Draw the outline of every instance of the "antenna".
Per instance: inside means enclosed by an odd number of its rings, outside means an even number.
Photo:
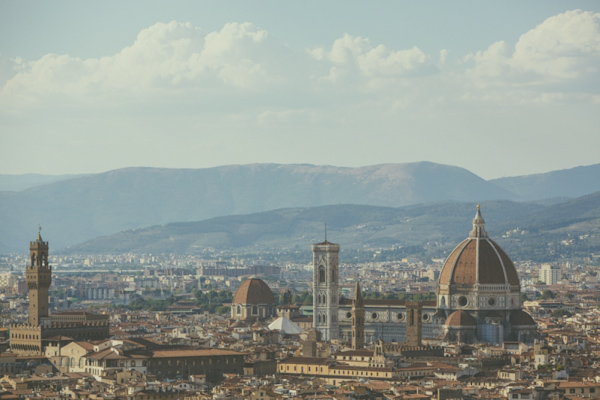
[[[327,226],[325,222],[324,226],[325,224],[325,243],[327,240]]]

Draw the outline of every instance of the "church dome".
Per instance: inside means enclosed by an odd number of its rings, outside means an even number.
[[[475,320],[470,314],[463,310],[458,310],[449,315],[446,321],[445,325],[449,327],[476,327],[477,325]]]
[[[468,237],[453,250],[446,260],[441,272],[439,280],[439,285],[467,285],[472,286],[477,284],[481,285],[486,284],[520,285],[519,277],[512,261],[500,246],[488,237],[484,227],[485,223],[478,206],[476,215],[473,221],[473,228]]]
[[[266,283],[260,279],[256,278],[249,278],[243,282],[235,293],[232,303],[235,304],[244,304],[242,305],[251,304],[274,304],[275,300],[272,291]]]
[[[522,310],[517,310],[512,313],[510,317],[510,322],[512,326],[532,326],[536,325],[536,323],[531,316],[531,315],[526,312]]]

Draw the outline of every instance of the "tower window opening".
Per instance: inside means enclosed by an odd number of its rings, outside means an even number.
[[[325,283],[325,270],[323,266],[320,266],[319,269],[319,283]]]

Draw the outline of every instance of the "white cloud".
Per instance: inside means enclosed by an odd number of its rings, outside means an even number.
[[[597,87],[588,83],[598,81],[598,66],[600,62],[600,14],[575,10],[552,17],[523,35],[513,47],[505,41],[494,42],[486,50],[465,56],[466,63],[452,66],[447,49],[440,50],[435,60],[418,47],[391,49],[381,44],[374,44],[367,38],[346,34],[331,43],[305,52],[294,51],[262,29],[249,23],[227,23],[220,31],[205,32],[189,23],[157,23],[141,31],[133,43],[116,54],[99,58],[82,59],[68,55],[48,54],[34,61],[0,59],[0,101],[5,110],[60,101],[97,106],[137,102],[188,102],[201,99],[236,108],[261,106],[256,115],[262,114],[261,121],[270,120],[279,113],[297,109],[302,111],[341,104],[392,111],[412,105],[436,107],[459,100],[466,103],[482,100],[497,102],[539,102],[598,101]],[[589,94],[587,100],[582,100],[581,92]]]
[[[492,44],[487,50],[469,55],[465,58],[475,64],[467,73],[481,86],[500,85],[520,86],[524,89],[533,90],[566,90],[565,84],[571,84],[574,90],[582,89],[586,91],[590,89],[576,84],[582,80],[599,82],[600,48],[600,14],[578,10],[573,10],[548,18],[541,24],[522,35],[513,49],[506,42],[502,41]],[[565,96],[550,96],[544,95],[546,101],[551,97],[565,100]],[[532,89],[531,85],[541,85],[541,89]]]
[[[226,24],[220,32],[211,32],[204,36],[200,29],[188,23],[173,22],[167,23],[158,23],[140,32],[133,45],[125,48],[115,55],[96,59],[82,59],[64,55],[49,54],[35,61],[28,62],[21,66],[17,74],[9,79],[0,92],[0,99],[9,104],[42,101],[44,96],[55,94],[78,97],[101,95],[144,96],[157,91],[182,88],[208,89],[217,87],[248,90],[261,90],[271,85],[276,85],[286,82],[285,71],[280,65],[290,58],[286,48],[270,39],[267,32],[248,23],[241,24],[235,23]]]
[[[432,68],[429,56],[415,46],[411,49],[391,51],[381,44],[373,47],[368,39],[345,34],[342,38],[335,40],[329,51],[324,48],[312,49],[309,53],[315,59],[328,68],[328,72],[326,76],[317,77],[319,81],[326,80],[334,83],[343,78],[354,79],[360,77],[369,79],[376,78],[399,78],[407,76],[411,76],[425,72],[431,72]]]

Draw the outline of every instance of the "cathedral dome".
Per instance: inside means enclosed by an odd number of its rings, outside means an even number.
[[[272,291],[266,283],[260,279],[256,278],[249,278],[243,282],[235,293],[232,303],[235,304],[244,304],[242,305],[251,304],[274,304],[275,300]]]
[[[463,310],[457,310],[450,315],[446,320],[445,325],[449,327],[476,327],[477,325],[475,320],[470,314]]]
[[[446,260],[440,275],[439,285],[467,285],[471,286],[489,284],[516,285],[520,284],[518,275],[513,263],[509,257],[500,246],[488,237],[484,227],[484,221],[478,205],[476,216],[473,221],[473,228],[468,237],[453,250]]]
[[[526,312],[522,310],[517,310],[512,313],[510,317],[510,321],[511,325],[516,326],[534,326],[537,324],[536,323],[531,316],[531,315]]]

